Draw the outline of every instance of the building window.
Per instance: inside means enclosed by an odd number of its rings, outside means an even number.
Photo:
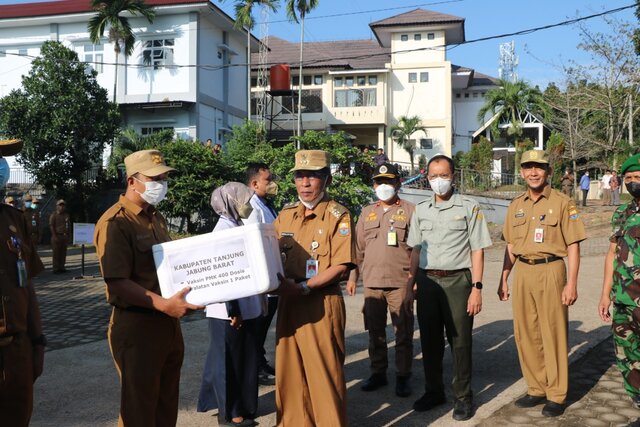
[[[301,99],[302,113],[321,113],[323,110],[322,93],[322,89],[316,89],[312,90],[302,90]],[[281,101],[281,105],[287,107],[292,106],[292,113],[296,114],[298,110],[297,102],[290,96],[282,96]]]
[[[311,85],[312,83],[312,76],[308,75],[304,75],[303,78],[303,85]]]
[[[377,84],[377,76],[373,75],[368,77],[368,84],[372,86],[378,85]]]
[[[429,73],[427,72],[421,72],[420,75],[420,82],[428,82],[429,80]]]
[[[411,83],[416,83],[417,81],[417,73],[413,72],[415,73],[409,73],[408,76],[408,82]]]
[[[146,135],[150,135],[165,130],[169,130],[174,131],[174,127],[170,126],[144,126],[142,127],[141,128],[141,135],[146,136]]]
[[[341,77],[335,77],[334,80],[334,86],[337,87],[342,87],[343,85],[343,78]]]
[[[478,97],[478,93],[476,92],[473,93],[473,98],[477,98]]]
[[[357,82],[358,86],[365,86],[366,84],[366,77],[364,76],[358,76],[357,78]]]
[[[376,89],[344,89],[334,91],[335,96],[334,105],[336,107],[353,107],[372,106],[376,106],[377,97],[377,93]]]
[[[83,46],[82,57],[82,61],[90,66],[98,73],[103,73],[103,45],[85,44]]]
[[[256,77],[252,77],[251,80],[251,87],[257,87],[257,79]]]
[[[421,34],[414,34],[414,40],[416,41],[420,41],[421,39]]]
[[[28,50],[26,49],[19,49],[18,51],[18,55],[23,56],[27,56],[28,52]]]
[[[322,75],[315,75],[314,78],[314,85],[322,85],[323,83],[323,79]]]
[[[427,33],[427,39],[430,40],[434,40],[435,38],[435,34],[433,33]]]
[[[457,98],[461,98],[461,94],[460,93],[456,93],[455,96]]]
[[[354,80],[353,76],[349,76],[345,77],[345,86],[350,87],[352,87],[354,84]]]
[[[469,98],[469,93],[464,93],[464,97],[467,98]]]
[[[408,35],[404,34],[402,35],[401,36],[401,41],[408,41]]]
[[[152,65],[154,70],[155,70],[168,65],[172,65],[173,61],[173,57],[174,39],[159,39],[157,40],[148,40],[143,42],[143,58],[144,64]]]
[[[299,75],[297,75],[292,77],[292,85],[294,86],[298,86],[299,84]]]
[[[433,141],[431,138],[427,138],[425,139],[421,139],[419,140],[421,149],[433,149]]]

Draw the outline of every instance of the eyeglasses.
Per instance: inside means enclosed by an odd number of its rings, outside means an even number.
[[[296,171],[294,174],[294,180],[297,181],[302,181],[304,178],[308,178],[310,180],[320,180],[324,179],[325,175],[323,172],[319,171]]]

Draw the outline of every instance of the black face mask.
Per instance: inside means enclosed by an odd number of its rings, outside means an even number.
[[[631,182],[625,184],[627,190],[635,199],[639,199],[640,197],[640,183],[636,182]]]

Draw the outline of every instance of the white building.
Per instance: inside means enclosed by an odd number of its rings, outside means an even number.
[[[355,145],[383,148],[392,161],[406,165],[410,163],[409,155],[389,136],[389,128],[397,123],[399,116],[419,116],[427,130],[426,134],[419,132],[411,136],[417,143],[416,158],[422,154],[429,158],[438,153],[452,155],[459,151],[468,151],[475,131],[479,128],[477,113],[483,104],[486,91],[495,87],[495,79],[476,72],[472,69],[451,64],[446,58],[446,46],[464,42],[464,18],[419,9],[369,24],[377,40],[352,40],[305,43],[302,86],[303,130],[342,130],[353,136]],[[267,128],[275,139],[287,140],[295,127],[296,96],[293,92],[283,96],[281,92],[267,97]],[[268,41],[270,63],[299,64],[299,44],[272,37]],[[292,69],[292,90],[298,91],[298,68]],[[258,96],[261,91],[254,77],[252,84],[253,95]],[[257,55],[253,55],[252,65],[257,63]],[[257,68],[253,68],[253,76],[257,76]]]
[[[0,68],[3,72],[0,82],[0,97],[21,86],[21,76],[29,72],[31,60],[40,54],[40,45],[47,40],[55,40],[76,51],[81,60],[91,64],[98,73],[98,81],[113,96],[114,79],[117,72],[117,88],[116,101],[120,104],[124,125],[133,127],[139,133],[148,134],[160,129],[172,128],[180,137],[204,141],[210,137],[215,142],[223,142],[226,131],[246,118],[247,81],[246,77],[247,47],[246,33],[233,28],[234,20],[211,2],[204,0],[146,0],[146,4],[154,8],[156,16],[152,25],[145,18],[128,16],[137,40],[134,53],[128,58],[120,54],[117,70],[113,45],[107,40],[108,28],[102,43],[94,46],[89,39],[88,22],[95,13],[91,8],[89,0],[62,0],[53,2],[0,5]],[[141,67],[145,55],[152,60],[152,67]],[[251,49],[258,51],[258,41],[253,38]]]

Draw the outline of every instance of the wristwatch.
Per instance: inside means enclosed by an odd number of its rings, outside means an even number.
[[[35,346],[47,346],[47,342],[48,343],[46,338],[45,335],[42,334],[32,339],[32,345]]]
[[[476,283],[472,283],[472,287],[478,289],[478,290],[482,290],[483,286],[482,282],[474,282]]]
[[[311,293],[311,288],[307,285],[307,281],[302,281],[301,283],[300,281],[302,295],[304,296],[309,295],[310,291]]]

